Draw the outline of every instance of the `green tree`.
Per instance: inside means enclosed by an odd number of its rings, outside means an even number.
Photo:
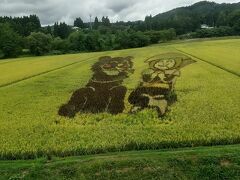
[[[228,18],[227,20],[228,16],[227,13],[222,11],[223,12],[220,12],[216,22],[216,26],[218,27],[223,26],[227,26],[228,24]]]
[[[21,53],[22,49],[22,38],[15,32],[13,30],[10,26],[9,24],[0,24],[0,50],[2,54],[3,57],[6,58],[12,57],[16,57]]]
[[[30,52],[31,53],[38,56],[43,55],[49,52],[50,52],[51,48],[52,37],[49,34],[47,35],[43,33],[39,32],[38,33],[33,32],[30,36],[27,37],[27,42]]]
[[[132,48],[138,47],[142,47],[146,46],[150,44],[150,38],[147,36],[143,34],[145,33],[139,32],[131,32],[129,38],[130,38],[129,43],[129,47]]]
[[[66,39],[69,35],[71,32],[71,28],[64,22],[62,23],[61,21],[60,23],[56,23],[54,24],[53,33],[55,37],[59,37],[63,39]]]
[[[90,33],[86,35],[85,44],[87,50],[90,51],[97,51],[101,50],[101,46],[99,41],[100,37],[100,35],[98,31],[94,31],[90,32]]]
[[[104,35],[100,35],[98,42],[99,42],[99,50],[103,50],[107,51],[105,50],[110,50],[114,49],[114,37],[116,37],[112,34],[106,34]]]
[[[115,41],[116,45],[116,49],[134,48],[138,47],[142,47],[148,45],[150,42],[150,38],[147,36],[142,32],[137,32],[133,31],[129,32],[125,30],[126,31],[121,31],[116,34],[116,39]]]
[[[98,29],[99,25],[99,22],[98,17],[95,17],[93,28],[96,29]]]
[[[86,51],[85,42],[85,34],[81,31],[78,31],[71,33],[69,37],[68,36],[69,50],[78,51]]]
[[[146,16],[145,18],[145,22],[147,30],[152,30],[153,20],[152,16],[150,15],[151,16]]]
[[[110,26],[111,24],[109,19],[108,16],[104,17],[103,15],[102,20],[102,25],[105,26]]]
[[[84,29],[82,28],[84,28],[84,24],[83,20],[79,17],[80,18],[76,18],[74,22],[74,26],[77,27]]]
[[[240,35],[240,10],[237,10],[233,12],[229,15],[229,22],[230,26],[232,26],[237,34]]]
[[[59,38],[59,37],[55,38],[54,38],[51,44],[52,50],[54,51],[58,51],[58,54],[64,53],[69,51],[69,45],[68,40]]]
[[[46,29],[46,33],[49,34],[53,35],[52,34],[52,28],[48,25]]]

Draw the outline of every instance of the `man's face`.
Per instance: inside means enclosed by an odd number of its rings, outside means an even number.
[[[163,60],[159,60],[159,61],[155,63],[154,68],[161,70],[165,70],[173,68],[175,65],[175,60],[173,59],[161,59]]]

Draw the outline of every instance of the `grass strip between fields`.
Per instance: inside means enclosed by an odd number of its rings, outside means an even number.
[[[75,65],[81,63],[86,62],[99,56],[94,56],[86,59],[84,59],[80,61],[71,63],[57,68],[52,69],[36,74],[17,80],[13,81],[12,82],[0,85],[0,88],[6,87],[20,82],[36,77],[41,75],[45,75],[45,74],[53,72],[59,70]]]
[[[227,146],[200,147],[196,148],[184,148],[168,150],[148,151],[138,151],[114,153],[73,157],[63,158],[48,157],[34,160],[20,161],[0,161],[0,175],[1,179],[44,179],[48,176],[48,179],[152,179],[156,178],[161,179],[224,179],[236,179],[240,178],[240,145],[231,145]]]
[[[175,47],[176,50],[187,55],[192,56],[192,57],[204,62],[209,64],[218,68],[234,75],[240,77],[240,74],[237,73],[224,67],[208,61],[203,59],[191,54],[186,52],[182,50],[180,50],[176,48]]]

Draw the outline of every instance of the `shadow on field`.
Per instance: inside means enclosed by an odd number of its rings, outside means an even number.
[[[134,72],[133,65],[132,61],[133,57],[115,57],[113,58],[109,56],[100,57],[98,62],[92,66],[92,71],[94,72],[93,76],[85,87],[79,89],[74,92],[68,103],[61,106],[58,112],[59,115],[67,117],[72,118],[79,112],[94,113],[107,112],[113,114],[123,113],[124,107],[124,99],[127,91],[126,87],[122,85],[124,79],[126,79],[129,75],[129,74]]]

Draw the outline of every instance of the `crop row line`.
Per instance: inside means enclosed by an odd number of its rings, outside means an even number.
[[[191,54],[186,52],[182,50],[180,50],[176,48],[175,49],[180,52],[193,57],[200,60],[201,61],[202,61],[218,68],[234,75],[240,77],[240,74],[237,73],[231,70],[227,69],[224,67],[208,61],[203,59]]]
[[[3,61],[6,59],[1,60],[0,58],[0,66],[3,65],[16,62],[29,61],[31,61],[35,59],[27,60],[29,59],[16,58],[18,59],[14,58],[16,59],[7,59],[7,61]],[[33,57],[29,57],[27,58],[31,58]],[[37,57],[39,56],[34,56]],[[4,62],[1,62],[2,61]]]
[[[36,74],[35,74],[31,76],[26,77],[18,80],[12,81],[12,82],[0,85],[0,88],[6,87],[12,85],[23,81],[28,80],[35,77],[47,74],[48,73],[49,73],[62,69],[66,68],[70,66],[74,66],[73,65],[85,62],[96,57],[97,56],[93,56],[93,57],[88,58],[81,61],[71,63],[60,67],[56,68],[46,71]]]

